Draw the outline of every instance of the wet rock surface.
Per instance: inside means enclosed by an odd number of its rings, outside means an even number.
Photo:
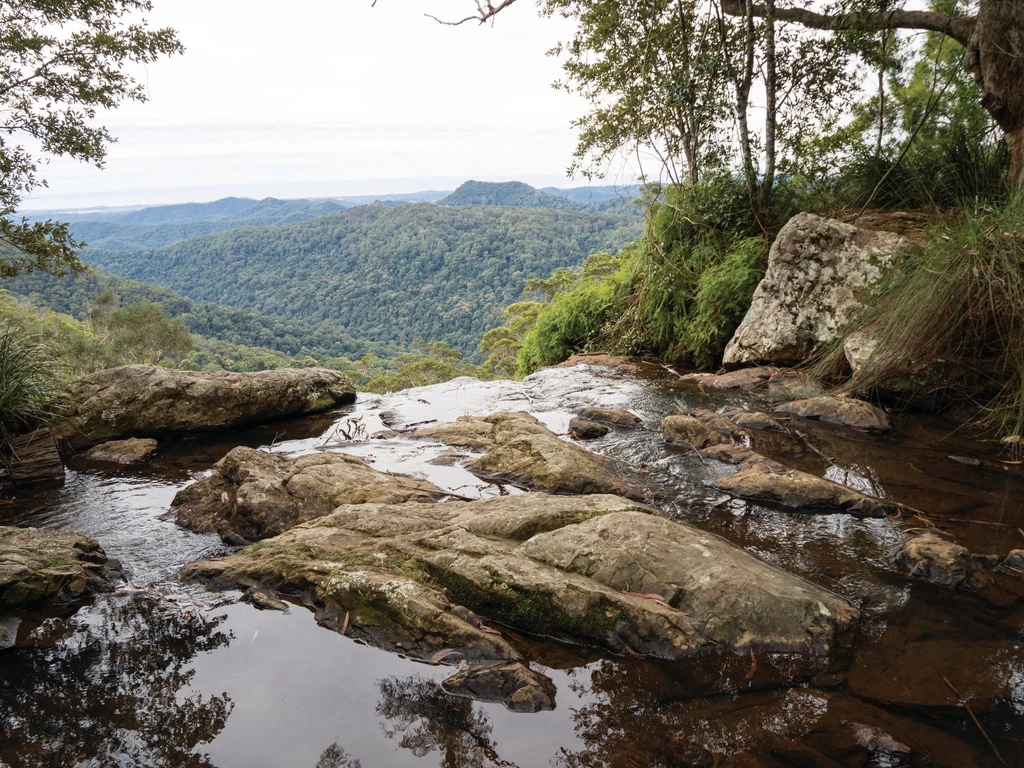
[[[83,454],[83,458],[93,461],[123,464],[133,464],[145,460],[155,453],[158,447],[157,440],[150,438],[129,438],[125,440],[104,442],[90,449]]]
[[[610,424],[621,427],[637,427],[641,425],[641,419],[631,412],[623,409],[613,409],[593,406],[581,409],[579,413],[579,417],[591,421],[601,423]]]
[[[729,444],[733,441],[727,436],[715,430],[703,421],[694,416],[678,414],[666,417],[662,422],[662,431],[665,441],[670,444],[690,446],[698,450],[714,445]],[[722,419],[731,425],[727,419]]]
[[[471,526],[435,519],[476,502],[402,503],[394,515],[357,511],[325,540],[275,542],[304,530],[296,527],[237,556],[267,557],[236,585],[278,579],[289,614],[240,604],[206,612],[181,598],[121,615],[121,594],[64,609],[54,620],[21,615],[15,646],[0,654],[0,679],[25,683],[0,688],[0,710],[13,713],[0,729],[0,750],[12,764],[39,764],[64,732],[73,762],[108,757],[78,742],[79,711],[131,743],[153,743],[144,725],[117,719],[109,686],[177,680],[161,670],[197,669],[186,690],[145,690],[144,707],[162,740],[182,701],[224,700],[229,727],[198,747],[216,764],[249,763],[253,754],[277,764],[316,764],[318,755],[338,755],[341,744],[366,766],[407,761],[532,765],[845,766],[897,765],[907,757],[885,737],[912,749],[911,764],[956,767],[998,765],[995,755],[941,676],[957,687],[1011,765],[1016,761],[1022,699],[1024,603],[1008,592],[996,602],[984,590],[940,588],[894,561],[893,553],[917,527],[937,526],[968,550],[1001,559],[987,575],[1024,585],[1010,570],[1018,562],[1024,473],[996,443],[982,443],[947,423],[896,412],[886,436],[780,413],[777,430],[737,424],[744,433],[702,450],[666,445],[658,425],[668,413],[707,411],[735,422],[736,412],[760,414],[801,387],[799,376],[776,375],[788,387],[718,388],[639,362],[633,375],[581,361],[572,367],[545,370],[520,382],[455,381],[382,397],[366,396],[341,421],[281,442],[272,426],[250,445],[272,446],[290,461],[327,447],[362,457],[374,468],[426,478],[455,498],[519,492],[484,482],[465,471],[464,463],[497,446],[488,425],[486,447],[450,449],[436,440],[411,436],[416,427],[525,409],[557,437],[587,407],[631,410],[643,423],[629,430],[618,425],[590,447],[644,487],[663,517],[724,538],[769,564],[846,599],[861,610],[856,635],[844,633],[828,654],[778,653],[758,647],[670,659],[633,655],[658,647],[650,634],[616,652],[607,643],[565,644],[515,627],[537,626],[568,637],[557,615],[533,609],[550,593],[528,579],[530,573],[558,575],[544,582],[586,586],[579,607],[609,591],[629,618],[653,609],[657,627],[696,620],[668,608],[678,577],[655,571],[668,590],[615,589],[582,573],[591,543],[568,533],[603,521],[591,508],[543,516],[506,506]],[[95,537],[143,581],[176,572],[182,563],[225,555],[218,538],[181,529],[160,516],[189,473],[207,470],[237,443],[162,440],[160,454],[140,469],[76,467],[60,492],[30,489],[0,513],[18,524],[75,526]],[[929,519],[863,517],[833,508],[813,515],[720,491],[714,482],[750,462],[813,475],[858,492],[921,509]],[[561,537],[569,560],[564,568],[527,556],[522,548],[543,537]],[[365,572],[364,586],[334,584],[335,597],[320,593],[300,573],[326,578]],[[199,601],[235,599],[190,583],[161,586]],[[217,629],[221,609],[229,613],[220,650],[196,643]],[[605,552],[623,557],[628,546],[614,536],[638,529],[633,523],[612,530]],[[126,639],[111,667],[101,645],[111,637]],[[540,712],[511,717],[473,698]],[[302,722],[303,743],[279,737],[289,723]],[[651,516],[620,496],[618,513]],[[654,551],[666,536],[660,532],[638,548]],[[555,710],[548,709],[547,679],[557,687]],[[521,494],[568,502],[575,497]],[[514,625],[490,617],[513,615]],[[344,698],[346,719],[335,716]]]
[[[212,474],[183,489],[174,498],[171,505],[178,523],[193,530],[216,531],[228,543],[245,543],[276,535],[298,524],[324,515],[343,503],[397,503],[407,501],[432,502],[445,495],[442,490],[428,482],[377,471],[369,466],[360,458],[341,453],[320,453],[292,458],[238,446],[214,466]]]
[[[122,580],[119,564],[109,560],[100,545],[94,540],[76,532],[0,526],[0,611],[20,611],[43,604],[67,601],[110,590]]]
[[[437,439],[447,444],[488,451],[465,466],[474,474],[491,482],[507,483],[528,489],[563,494],[611,493],[636,498],[642,494],[616,474],[614,462],[578,447],[560,438],[527,414],[515,412],[498,412],[484,417],[461,417],[455,422],[418,429],[412,437]]]
[[[569,423],[569,435],[575,439],[582,440],[591,440],[603,437],[609,433],[610,429],[607,425],[579,417],[573,417]]]
[[[721,478],[715,482],[715,487],[739,497],[773,503],[798,511],[830,513],[840,511],[866,517],[883,517],[890,514],[899,514],[903,509],[902,505],[869,496],[830,480],[802,471],[789,469],[775,462],[765,462],[752,455],[744,460],[739,471]]]
[[[907,569],[911,576],[924,579],[944,587],[955,588],[982,589],[990,580],[988,573],[1001,559],[972,554],[966,548],[936,534],[928,531],[909,539],[901,546],[896,555],[896,561]]]
[[[784,226],[771,247],[765,276],[755,291],[751,306],[724,352],[724,364],[729,365],[760,362],[797,365],[832,340],[856,312],[908,242],[897,234],[865,229],[808,213],[799,213]]]
[[[886,413],[876,406],[853,398],[822,396],[789,402],[775,408],[775,412],[793,414],[868,431],[884,432],[890,430],[890,423]]]
[[[341,372],[325,369],[282,369],[252,373],[176,371],[149,365],[131,365],[101,371],[73,382],[61,398],[51,426],[56,437],[76,450],[104,441],[132,436],[158,438],[176,433],[230,429],[257,422],[291,415],[317,413],[355,400],[355,391],[349,379]]]
[[[524,662],[519,653],[480,619],[622,652],[679,660],[703,651],[769,651],[810,654],[828,653],[855,628],[860,613],[844,599],[753,557],[716,536],[653,514],[651,509],[612,495],[563,497],[536,493],[465,503],[380,505],[348,505],[231,557],[191,564],[181,575],[220,586],[238,585],[314,594],[321,622],[382,647],[396,647],[417,658],[513,663],[513,675],[502,673],[501,697],[509,706],[542,707],[545,687],[516,665]]]

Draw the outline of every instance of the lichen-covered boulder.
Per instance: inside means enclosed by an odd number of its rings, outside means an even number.
[[[119,564],[110,560],[96,541],[82,534],[70,531],[0,526],[0,610],[18,611],[49,603],[68,601],[94,593],[110,591],[122,578]]]
[[[178,523],[194,530],[217,531],[227,543],[245,543],[276,535],[298,524],[327,514],[340,504],[420,502],[431,502],[445,495],[441,489],[425,481],[377,471],[369,466],[360,458],[341,453],[318,453],[292,458],[244,447],[233,449],[214,466],[212,473],[179,491],[171,503]]]
[[[177,371],[150,365],[131,365],[101,371],[73,382],[66,390],[56,408],[58,415],[51,424],[55,436],[76,451],[103,441],[133,436],[158,438],[175,433],[229,429],[280,417],[320,412],[355,400],[355,391],[350,379],[340,372],[321,368],[287,369],[249,373]]]
[[[879,281],[906,245],[906,238],[892,233],[865,229],[807,213],[799,213],[784,226],[771,247],[766,275],[755,291],[751,306],[725,350],[723,360],[728,365],[768,362],[784,365],[798,363],[836,338],[837,334],[860,308],[864,299]]]

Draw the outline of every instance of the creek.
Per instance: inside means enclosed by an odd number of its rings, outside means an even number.
[[[893,563],[892,552],[905,535],[905,521],[836,514],[799,514],[733,498],[709,485],[730,468],[690,451],[666,448],[659,427],[662,418],[683,408],[769,408],[757,394],[706,388],[658,365],[642,365],[632,373],[603,365],[544,369],[523,382],[480,382],[466,378],[386,396],[361,395],[355,405],[330,415],[280,422],[241,432],[165,440],[157,457],[144,466],[116,468],[74,460],[62,486],[25,486],[0,513],[0,524],[75,529],[95,538],[125,567],[128,586],[83,604],[24,614],[5,625],[15,644],[0,653],[0,766],[303,766],[327,768],[390,766],[891,766],[991,766],[1024,764],[1024,587],[1005,579],[984,594],[953,591],[908,576]],[[446,693],[440,683],[452,670],[413,661],[316,626],[312,611],[298,602],[286,613],[262,611],[225,594],[174,581],[187,562],[233,551],[216,536],[183,530],[166,514],[174,494],[238,444],[290,455],[333,449],[359,455],[377,469],[423,477],[459,497],[480,498],[520,491],[484,482],[444,458],[447,445],[403,436],[407,427],[504,410],[527,410],[560,435],[581,406],[628,408],[643,420],[638,430],[616,430],[584,447],[622,462],[627,476],[663,514],[710,531],[789,571],[844,596],[863,611],[860,629],[852,644],[825,660],[775,658],[758,673],[756,656],[708,655],[673,663],[625,657],[503,629],[503,634],[558,687],[555,711],[521,714]],[[1002,555],[1024,546],[1024,474],[997,442],[980,441],[943,419],[895,413],[891,433],[874,435],[793,417],[786,433],[752,432],[751,447],[773,460],[915,508],[973,552]],[[913,750],[908,758],[884,745],[885,734]]]

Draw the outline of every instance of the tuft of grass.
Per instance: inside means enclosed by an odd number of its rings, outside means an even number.
[[[59,386],[61,379],[58,369],[45,346],[10,323],[5,321],[0,327],[0,438],[5,442],[14,436],[36,425],[49,415],[49,405]]]
[[[849,392],[893,391],[895,381],[905,400],[922,400],[932,407],[972,400],[981,408],[979,421],[1013,435],[1024,435],[1024,195],[1018,195],[1000,207],[977,205],[962,210],[952,223],[926,231],[925,244],[910,252],[882,282],[869,305],[849,330],[871,327],[878,342],[868,361],[844,384]],[[841,342],[833,346],[816,366],[817,374],[837,374],[844,364]]]

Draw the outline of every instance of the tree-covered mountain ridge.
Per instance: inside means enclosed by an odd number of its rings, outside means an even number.
[[[528,278],[548,275],[554,268],[575,266],[592,252],[616,251],[639,235],[643,221],[636,215],[490,206],[444,206],[418,202],[393,206],[375,203],[285,226],[239,228],[184,240],[161,248],[118,251],[91,249],[83,255],[88,262],[120,276],[168,287],[195,301],[255,310],[259,313],[316,324],[327,323],[361,340],[409,345],[415,338],[444,342],[468,352],[475,349],[482,333],[500,322],[502,308],[519,298]]]

